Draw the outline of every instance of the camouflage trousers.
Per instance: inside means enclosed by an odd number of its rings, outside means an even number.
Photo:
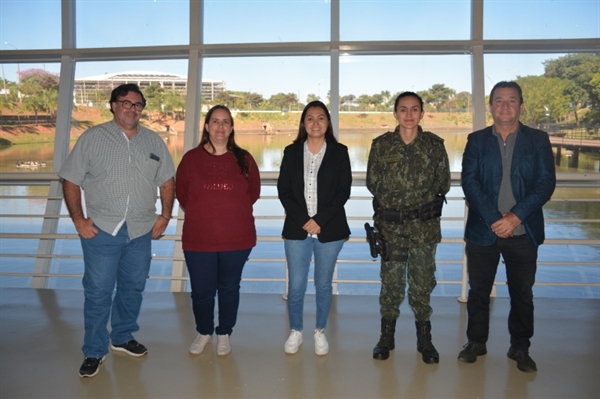
[[[408,248],[408,258],[406,262],[394,261],[382,261],[380,275],[382,283],[379,300],[381,317],[390,320],[397,319],[400,313],[399,307],[404,299],[407,281],[409,286],[408,291],[409,303],[415,315],[415,321],[428,321],[432,311],[430,304],[430,295],[436,285],[435,272],[436,268],[435,259],[437,244],[416,248]]]

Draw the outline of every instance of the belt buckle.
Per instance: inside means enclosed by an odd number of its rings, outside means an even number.
[[[419,216],[419,211],[417,210],[413,210],[408,212],[407,212],[406,216],[408,220],[414,220],[418,218]]]
[[[403,220],[402,214],[398,212],[394,211],[389,211],[385,210],[384,213],[384,220],[389,223],[396,224],[402,224]]]

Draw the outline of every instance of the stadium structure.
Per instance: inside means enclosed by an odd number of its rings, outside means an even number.
[[[185,95],[187,94],[187,76],[155,71],[129,71],[88,77],[75,79],[74,86],[74,103],[77,105],[95,105],[106,103],[111,90],[121,84],[128,83],[135,83],[139,85],[142,90],[153,84],[158,84],[168,90],[175,90]],[[225,81],[210,80],[202,79],[202,97],[212,102],[217,93],[227,90]]]

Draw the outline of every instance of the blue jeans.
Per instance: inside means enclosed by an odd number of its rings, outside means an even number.
[[[314,251],[314,282],[316,290],[316,328],[325,330],[332,299],[332,282],[333,274],[338,255],[341,250],[345,240],[322,243],[315,238],[308,237],[303,240],[292,240],[284,239],[284,244],[289,273],[288,296],[288,312],[291,329],[299,331],[303,330],[303,314],[304,298],[307,286],[311,256]]]
[[[511,306],[508,319],[508,326],[510,335],[511,345],[516,348],[527,352],[534,332],[534,320],[533,287],[535,279],[537,256],[537,248],[530,243],[525,235],[506,239],[498,238],[495,243],[489,246],[480,246],[468,241],[465,248],[470,287],[467,305],[468,315],[467,337],[470,342],[487,343],[489,331],[490,296],[501,254],[506,266],[506,274]]]
[[[236,323],[240,296],[239,292],[243,268],[251,251],[251,248],[241,250],[214,252],[183,251],[185,258],[190,278],[192,303],[197,333],[204,335],[212,335],[215,331],[219,335],[232,335],[232,330]],[[219,324],[215,330],[214,324],[214,317],[215,297],[218,291]]]
[[[98,228],[99,233],[91,239],[81,238],[85,269],[82,281],[85,295],[84,310],[85,330],[83,352],[85,357],[101,358],[108,353],[109,334],[107,324],[110,316],[112,329],[110,333],[110,339],[114,344],[119,345],[134,339],[132,333],[139,330],[137,321],[142,301],[142,297],[149,271],[151,259],[151,232],[132,240],[129,239],[126,222],[114,237]],[[116,294],[113,298],[116,283]]]

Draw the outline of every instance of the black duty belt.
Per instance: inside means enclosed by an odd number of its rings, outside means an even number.
[[[405,221],[416,220],[414,219],[419,219],[420,215],[420,209],[416,209],[409,211],[405,211],[383,210],[382,212],[383,220],[388,223],[401,224]]]

